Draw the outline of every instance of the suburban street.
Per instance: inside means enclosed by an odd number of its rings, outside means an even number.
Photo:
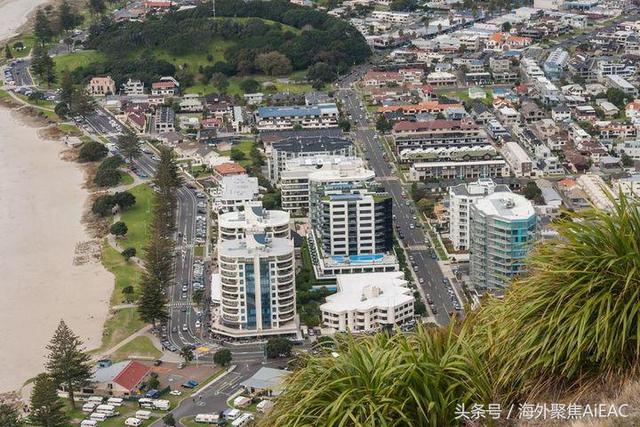
[[[362,148],[367,159],[377,178],[384,186],[393,199],[394,226],[404,235],[403,243],[407,250],[408,257],[413,257],[413,261],[406,260],[412,265],[417,265],[416,275],[419,280],[423,278],[423,283],[418,283],[423,299],[427,305],[426,295],[429,294],[437,311],[434,315],[437,322],[442,325],[447,324],[450,318],[450,312],[454,310],[451,297],[443,283],[444,276],[437,260],[431,258],[431,253],[426,244],[427,239],[417,219],[417,211],[409,196],[403,197],[403,189],[401,181],[395,174],[391,163],[383,157],[384,149],[376,131],[368,120],[366,114],[366,110],[361,104],[360,98],[352,88],[353,83],[364,70],[360,69],[341,81],[338,97],[352,118],[355,128],[355,136],[357,144]]]

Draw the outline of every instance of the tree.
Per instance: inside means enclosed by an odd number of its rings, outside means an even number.
[[[507,21],[502,24],[502,31],[507,33],[511,31],[512,27],[512,25],[511,23]]]
[[[627,96],[622,90],[615,88],[609,88],[606,92],[606,96],[608,101],[620,108],[624,108]]]
[[[30,420],[41,426],[52,427],[67,426],[67,417],[63,410],[64,404],[58,396],[55,382],[51,376],[43,373],[38,375],[35,380],[33,389],[31,394],[30,407],[31,413]]]
[[[351,129],[351,123],[348,119],[344,118],[340,118],[339,122],[338,120],[338,125],[342,130],[344,132],[349,132]]]
[[[240,82],[239,85],[240,89],[245,93],[254,93],[260,88],[260,84],[257,80],[249,78],[250,79],[245,79]]]
[[[124,222],[120,221],[118,221],[111,225],[110,229],[110,233],[114,235],[115,236],[124,236],[128,232],[128,228]]]
[[[69,394],[69,398],[74,409],[75,407],[74,392],[86,384],[91,376],[92,372],[92,368],[90,362],[90,356],[84,351],[82,342],[79,337],[74,334],[62,319],[50,343],[46,349],[50,351],[46,365],[47,371],[56,385],[64,386]]]
[[[289,74],[292,70],[291,60],[283,54],[277,51],[270,51],[272,52],[263,53],[256,56],[255,65],[266,74],[269,75],[276,76]]]
[[[119,135],[116,144],[123,156],[131,162],[140,156],[142,152],[139,138],[134,134],[130,132],[126,132],[126,133]]]
[[[111,187],[116,185],[120,182],[121,178],[121,173],[117,169],[109,168],[99,168],[96,173],[94,180],[95,184],[101,187]]]
[[[18,411],[12,406],[8,404],[4,403],[0,403],[0,426],[7,427],[17,427],[23,425],[18,414]]]
[[[133,301],[134,287],[130,285],[126,286],[122,289],[122,291],[126,302],[127,301],[128,302]]]
[[[166,307],[168,301],[164,293],[164,288],[163,283],[153,276],[144,271],[140,285],[140,296],[137,309],[141,320],[145,322],[150,323],[155,327],[157,323],[167,320],[169,317]]]
[[[44,81],[49,85],[55,81],[55,65],[52,59],[48,54],[47,49],[38,44],[34,47],[33,52],[31,65],[31,69],[38,78]]]
[[[59,117],[64,118],[68,116],[70,112],[67,104],[63,102],[58,102],[54,108],[54,111]]]
[[[393,11],[409,11],[414,10],[416,6],[415,1],[416,0],[392,0],[389,7]]]
[[[91,12],[94,17],[100,15],[101,15],[106,11],[106,7],[104,1],[105,0],[89,0],[89,4],[88,5]]]
[[[43,8],[39,8],[36,13],[34,27],[34,36],[41,46],[44,46],[51,38],[53,34],[50,21]]]
[[[227,76],[221,73],[214,73],[211,77],[211,83],[221,92],[225,92],[229,85],[229,82]]]
[[[43,93],[39,91],[33,91],[28,97],[29,101],[33,102],[37,104],[45,99],[45,97]]]
[[[200,306],[204,298],[204,290],[202,289],[198,289],[193,292],[192,297],[193,302],[198,306]]]
[[[621,157],[622,165],[625,167],[632,167],[634,164],[634,160],[630,156],[623,152],[621,155]]]
[[[67,0],[63,0],[60,4],[57,11],[58,19],[58,26],[61,32],[67,32],[75,27],[80,21],[80,17],[75,14],[71,6]]]
[[[545,203],[542,196],[542,192],[535,182],[531,181],[526,184],[523,194],[527,199],[532,200],[537,204]]]
[[[96,161],[102,159],[107,156],[108,152],[107,147],[99,142],[91,140],[84,143],[80,149],[78,158],[82,162],[91,162]]]
[[[8,43],[7,45],[6,43],[5,48],[5,59],[9,60],[13,58],[13,53],[12,55],[11,49]]]
[[[319,62],[310,66],[307,71],[307,79],[314,82],[327,83],[331,82],[336,79],[337,75],[330,65],[325,62]]]
[[[228,349],[219,349],[221,350],[216,351],[213,358],[214,363],[218,365],[223,367],[228,365],[232,360],[232,354],[230,350]]]
[[[181,348],[180,353],[180,354],[184,359],[187,363],[193,360],[194,359],[194,355],[193,350],[191,346],[185,346]]]
[[[246,158],[245,153],[241,150],[235,147],[231,149],[230,156],[231,160],[238,161],[245,160]]]
[[[60,90],[60,98],[61,102],[66,103],[68,107],[72,102],[75,89],[72,77],[70,72],[65,69],[62,76]]]
[[[95,200],[92,205],[92,212],[97,215],[99,215],[103,217],[111,214],[113,209],[116,205],[112,195],[102,195]]]
[[[288,357],[290,356],[293,345],[291,341],[285,338],[278,337],[269,339],[266,345],[266,352],[267,358],[275,358]]]
[[[137,251],[136,250],[134,247],[128,247],[121,252],[121,254],[127,261],[131,258],[135,256],[136,256]]]
[[[386,132],[390,131],[393,127],[392,123],[382,114],[381,113],[376,120],[376,129],[380,132]]]
[[[176,425],[176,422],[174,418],[173,414],[169,413],[164,416],[163,419],[162,419],[165,425],[170,426],[172,427]]]
[[[120,207],[121,209],[125,209],[132,206],[136,204],[136,199],[134,195],[127,191],[122,192],[117,192],[113,195],[113,199],[114,203]]]
[[[92,97],[83,89],[73,90],[71,102],[69,106],[71,114],[75,116],[76,115],[87,115],[95,110],[95,103]]]
[[[148,389],[156,389],[159,387],[160,383],[160,382],[157,377],[158,376],[151,376],[147,382],[147,385]]]

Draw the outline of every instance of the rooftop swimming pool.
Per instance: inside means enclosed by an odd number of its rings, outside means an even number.
[[[331,256],[332,261],[336,263],[343,264],[349,263],[352,264],[365,263],[369,263],[382,260],[384,258],[384,254],[365,254],[361,255],[352,255],[347,257],[343,256]]]

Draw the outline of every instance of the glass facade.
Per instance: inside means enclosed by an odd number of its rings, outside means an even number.
[[[271,308],[270,285],[269,263],[265,261],[260,261],[260,285],[261,305],[262,327],[264,329],[271,329]]]
[[[256,325],[256,288],[254,264],[250,262],[245,264],[245,272],[246,294],[247,320],[247,328],[251,329],[255,329]]]

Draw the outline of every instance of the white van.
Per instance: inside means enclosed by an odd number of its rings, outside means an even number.
[[[89,402],[94,402],[99,404],[103,402],[103,397],[99,396],[90,396],[86,399],[88,403]]]
[[[137,410],[134,417],[142,420],[147,420],[151,418],[151,411],[142,410]]]
[[[97,426],[97,421],[92,419],[86,419],[81,422],[80,427],[93,427]]]
[[[107,400],[107,404],[112,405],[117,407],[122,405],[124,403],[124,399],[120,398],[112,397]]]
[[[157,399],[153,401],[153,406],[154,408],[159,410],[168,411],[170,407],[170,401],[166,400]]]
[[[99,421],[99,422],[104,421],[108,418],[106,414],[102,413],[95,412],[90,415],[90,419],[94,420]]]
[[[219,421],[219,415],[217,414],[197,414],[195,418],[195,422],[202,423],[213,424],[217,424]]]
[[[142,420],[134,417],[130,417],[126,419],[124,425],[127,426],[137,427],[141,425],[142,424]]]
[[[249,424],[254,418],[252,414],[248,413],[244,413],[231,423],[232,427],[241,427]]]
[[[154,408],[153,403],[153,399],[147,398],[142,398],[138,400],[139,406],[142,408],[148,409],[152,409]]]
[[[82,407],[82,411],[88,413],[90,413],[94,411],[94,409],[99,405],[95,402],[88,402],[90,403],[85,403]]]

